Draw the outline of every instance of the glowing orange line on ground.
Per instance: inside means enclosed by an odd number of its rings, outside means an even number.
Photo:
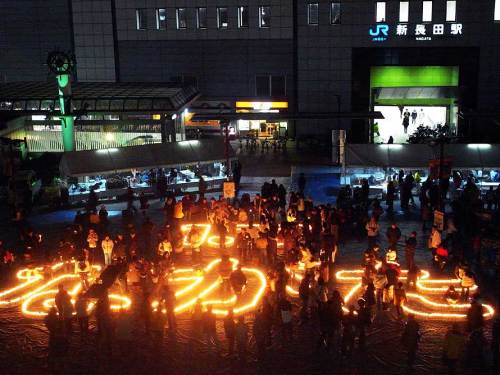
[[[449,285],[456,284],[460,284],[460,279],[430,279],[430,273],[423,269],[416,285],[418,290],[425,292],[446,292]],[[336,273],[337,280],[348,282],[358,282],[355,286],[350,289],[344,300],[346,304],[356,293],[362,286],[361,280],[364,270],[341,270]],[[435,302],[418,293],[407,293],[407,300],[413,299],[417,300],[424,305],[431,308],[448,309],[466,309],[470,307],[470,304],[458,304],[452,305]],[[403,308],[407,313],[412,313],[418,316],[426,318],[459,319],[466,319],[466,314],[443,312],[424,312],[408,306],[404,303]],[[489,304],[481,304],[486,311],[483,315],[488,319],[494,316],[495,310]],[[429,287],[425,284],[438,285],[447,285],[442,287]],[[470,290],[477,290],[479,286],[475,285]],[[407,270],[403,270],[402,273],[407,273]],[[344,311],[349,311],[344,307]],[[400,277],[401,280],[406,277]]]
[[[183,312],[194,306],[198,300],[202,300],[202,306],[213,305],[234,305],[237,301],[237,295],[233,295],[225,299],[210,299],[206,300],[204,299],[221,286],[222,281],[218,278],[206,287],[197,291],[194,296],[187,301],[176,306],[174,310],[176,314]],[[251,301],[245,305],[234,307],[234,314],[242,314],[255,308],[260,301],[267,287],[267,282],[265,274],[257,268],[242,268],[243,272],[252,274],[259,280],[259,287],[253,296]],[[193,290],[206,279],[206,275],[216,267],[221,261],[220,259],[215,259],[204,268],[204,275],[189,277],[182,276],[178,278],[174,277],[169,278],[169,282],[196,280],[197,285],[191,284],[183,289],[189,288],[189,290],[181,295]],[[214,308],[213,313],[220,316],[227,315],[228,309]],[[178,269],[173,272],[175,274],[182,274],[195,271],[192,269]],[[234,258],[230,258],[234,269],[240,261]],[[155,310],[159,304],[159,300],[154,300],[151,305]]]
[[[80,275],[71,273],[60,275],[47,281],[43,284],[35,288],[28,288],[34,284],[42,281],[45,277],[41,274],[47,267],[37,267],[35,268],[25,268],[20,270],[16,273],[16,277],[20,280],[26,280],[13,288],[0,292],[0,297],[4,297],[0,301],[0,305],[5,305],[23,301],[21,307],[21,311],[26,315],[35,317],[46,316],[46,312],[30,309],[30,305],[37,299],[43,296],[57,293],[57,290],[49,289],[52,286],[66,280],[80,279]],[[113,300],[119,301],[121,304],[112,304],[110,309],[115,310],[130,307],[131,301],[128,297],[116,294],[110,294],[109,297]],[[69,261],[67,262],[60,262],[50,266],[50,271],[56,271],[62,268],[66,264],[72,265],[76,261]],[[42,301],[41,305],[45,308],[51,308],[54,304],[54,299],[49,298]],[[81,283],[77,283],[68,293],[72,296],[77,294],[81,287]],[[9,299],[4,298],[24,289],[29,289],[26,293]],[[92,270],[101,271],[101,265],[92,265]],[[89,303],[89,309],[93,307],[94,303]],[[93,280],[89,277],[89,281]]]
[[[212,247],[218,248],[221,246],[220,241],[220,237],[217,235],[213,235],[215,236],[210,236],[207,240],[207,244]],[[235,238],[231,236],[226,236],[225,241],[225,247],[231,247],[235,242]]]
[[[201,234],[200,242],[196,245],[198,246],[202,246],[206,241],[211,230],[211,225],[209,224],[185,224],[181,226],[181,231],[185,233],[186,233],[184,237],[183,242],[184,246],[192,246],[192,245],[188,240],[188,235],[193,225],[203,230]]]
[[[439,303],[432,301],[421,295],[413,293],[407,293],[407,297],[418,299],[425,304],[433,307],[442,308],[461,309],[467,309],[472,305],[468,304],[449,304]],[[421,314],[430,314],[430,317],[437,317],[460,318],[465,318],[468,316],[465,314],[451,313],[423,313],[416,311],[412,309],[406,305],[403,305],[403,309],[409,313],[413,313],[416,315],[427,316]],[[494,316],[495,311],[490,305],[485,304],[481,305],[487,310],[483,315],[485,318],[490,318]]]

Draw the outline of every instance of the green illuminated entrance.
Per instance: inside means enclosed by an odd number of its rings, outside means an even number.
[[[371,67],[371,78],[370,82],[372,88],[377,87],[429,87],[458,86],[459,78],[459,69],[455,66],[430,66],[420,67],[412,66],[406,67],[392,66]]]
[[[459,81],[459,68],[455,66],[378,66],[370,68],[370,109],[381,111],[386,119],[372,125],[370,137],[375,142],[387,142],[389,137],[393,137],[395,143],[404,143],[410,134],[420,125],[434,127],[438,124],[448,123],[452,131],[456,131],[458,109],[456,103]]]

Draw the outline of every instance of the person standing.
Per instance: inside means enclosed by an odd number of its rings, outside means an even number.
[[[133,213],[132,212],[132,211],[137,212],[137,209],[134,204],[135,196],[135,195],[131,187],[128,187],[127,192],[127,209],[129,214]]]
[[[301,322],[304,322],[308,317],[308,308],[310,293],[310,287],[311,277],[309,273],[306,273],[299,286],[299,297],[301,301],[301,307],[300,314]]]
[[[84,290],[87,290],[89,287],[88,277],[91,271],[91,267],[89,261],[83,256],[82,255],[75,263],[75,268],[74,273],[79,275],[80,277],[81,283]]]
[[[267,331],[265,319],[262,311],[258,311],[255,316],[253,327],[253,334],[255,339],[257,352],[256,354],[258,362],[262,362],[265,358],[266,350],[267,335]]]
[[[497,315],[494,322],[492,326],[492,330],[491,348],[493,360],[492,369],[492,373],[497,373],[499,369],[500,359],[500,316]]]
[[[393,181],[389,181],[387,185],[386,201],[387,209],[390,214],[392,214],[393,210],[393,205],[395,197],[396,192],[395,188],[394,183]],[[392,135],[390,138],[392,139]]]
[[[193,224],[187,237],[189,243],[190,243],[192,251],[192,261],[194,265],[202,263],[201,244],[202,240],[199,228],[195,225],[194,226]]]
[[[403,282],[399,282],[394,290],[394,299],[396,310],[399,319],[400,317],[401,319],[402,311],[402,306],[406,303],[407,299],[406,292],[403,286]]]
[[[241,263],[239,263],[238,262],[237,269],[231,272],[229,279],[232,288],[237,298],[239,299],[242,293],[243,289],[246,285],[247,283],[247,279],[242,270]]]
[[[305,173],[300,173],[298,180],[298,184],[299,192],[300,194],[304,194],[305,189],[306,185],[306,178],[304,174]]]
[[[413,109],[412,114],[411,112],[412,125],[416,125],[416,121],[418,116],[418,114],[416,110],[417,109]]]
[[[442,241],[441,239],[441,235],[436,225],[433,225],[432,228],[431,233],[428,240],[428,247],[432,254],[432,255],[433,260],[436,253],[436,249],[440,246]]]
[[[463,352],[465,345],[466,339],[460,331],[458,323],[454,323],[451,328],[447,333],[444,340],[443,347],[443,359],[447,366],[449,375],[456,375],[456,366]]]
[[[228,355],[231,356],[234,354],[235,341],[236,329],[236,325],[234,319],[234,315],[233,308],[230,308],[227,315],[224,319],[224,328],[225,336],[228,342]]]
[[[218,354],[219,351],[219,341],[217,337],[216,326],[216,317],[212,310],[212,305],[207,305],[207,311],[204,312],[202,320],[203,331],[207,342],[207,344],[213,344],[215,347]]]
[[[109,357],[112,352],[111,340],[112,332],[110,310],[109,297],[108,297],[107,290],[98,300],[96,304],[95,312],[95,316],[97,325],[97,335],[98,339],[99,353],[102,353]]]
[[[80,332],[80,337],[82,342],[86,336],[87,338],[89,325],[88,302],[87,299],[83,293],[80,293],[75,303],[76,316]]]
[[[477,330],[482,330],[484,326],[483,306],[479,303],[477,295],[473,297],[473,298],[469,309],[467,313],[467,328],[470,333]]]
[[[90,263],[94,263],[96,258],[96,251],[98,240],[99,240],[98,235],[94,229],[90,229],[87,237],[87,241],[89,252],[89,259]]]
[[[407,108],[403,114],[403,120],[402,124],[404,128],[404,133],[407,134],[407,130],[409,126],[410,121],[410,117],[411,115]]]
[[[355,314],[355,307],[351,305],[349,308],[349,313],[343,317],[342,322],[343,329],[342,334],[342,340],[341,350],[342,358],[346,358],[348,359],[351,357],[354,346],[355,339],[356,333],[356,328],[358,323],[358,319]]]
[[[373,283],[376,290],[376,300],[377,310],[380,311],[384,308],[383,298],[384,294],[384,291],[388,283],[388,280],[386,274],[383,270],[384,269],[380,268],[375,275]]]
[[[106,235],[104,239],[103,241],[102,239],[101,246],[103,251],[104,257],[104,262],[106,266],[111,265],[112,261],[112,255],[114,246],[114,242],[113,241],[110,237],[109,235]]]
[[[55,297],[55,303],[59,314],[59,318],[62,324],[63,330],[66,336],[70,336],[72,332],[72,320],[73,306],[71,302],[71,299],[68,293],[64,288],[63,284],[58,284],[58,292]]]
[[[373,248],[376,244],[377,242],[377,238],[379,234],[380,225],[379,225],[375,216],[372,216],[365,226],[366,232],[367,230],[368,242],[368,246],[369,248]]]
[[[414,230],[410,235],[405,241],[405,257],[407,269],[410,270],[414,266],[415,262],[414,258],[416,250],[417,242],[417,237],[416,239],[417,234]]]
[[[175,314],[175,309],[176,297],[174,291],[167,285],[163,287],[162,292],[161,298],[164,303],[166,310],[168,326],[169,331],[175,331],[177,324]]]
[[[69,341],[62,331],[58,319],[56,307],[52,307],[48,313],[44,320],[45,325],[49,332],[48,354],[47,359],[47,363],[48,367],[51,372],[63,372],[60,367],[64,367],[64,362],[58,360],[66,356],[69,348]]]
[[[366,330],[372,323],[371,311],[365,300],[361,297],[358,301],[359,308],[357,312],[357,321],[358,341],[359,349],[364,352],[365,348]]]
[[[235,328],[236,340],[236,344],[239,360],[243,365],[246,361],[247,350],[248,336],[248,328],[245,323],[245,319],[243,315],[238,316],[238,322]]]
[[[290,302],[286,298],[282,298],[279,304],[281,318],[282,330],[282,335],[283,343],[290,343],[293,339],[293,323],[292,306]],[[267,329],[270,331],[270,328]]]
[[[392,249],[396,250],[397,248],[397,244],[399,240],[401,237],[401,231],[395,222],[393,222],[386,232],[386,236],[389,243],[389,247]]]
[[[408,320],[405,326],[401,340],[407,352],[407,364],[409,369],[412,370],[414,365],[417,349],[418,351],[418,345],[421,336],[420,331],[420,327],[419,323],[415,319],[414,314],[408,314]]]

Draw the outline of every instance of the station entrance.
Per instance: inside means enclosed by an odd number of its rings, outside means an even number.
[[[379,111],[383,114],[384,119],[374,121],[371,127],[370,136],[373,143],[387,143],[391,136],[394,143],[407,143],[409,136],[416,131],[419,126],[427,127],[435,129],[439,125],[448,125],[452,134],[457,134],[458,108],[457,104],[459,80],[459,66],[378,66],[370,68],[370,110]]]

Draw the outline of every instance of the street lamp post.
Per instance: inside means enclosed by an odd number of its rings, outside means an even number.
[[[226,170],[226,175],[228,180],[231,181],[232,172],[231,169],[229,153],[230,146],[229,139],[229,121],[225,120],[224,120],[220,122],[223,130],[225,139],[224,143],[225,147]]]
[[[49,54],[47,60],[47,64],[49,68],[56,76],[58,86],[59,108],[60,114],[56,115],[60,118],[62,127],[62,134],[64,151],[66,152],[75,151],[74,115],[72,105],[71,76],[74,70],[76,64],[74,56],[58,51],[54,51]]]

